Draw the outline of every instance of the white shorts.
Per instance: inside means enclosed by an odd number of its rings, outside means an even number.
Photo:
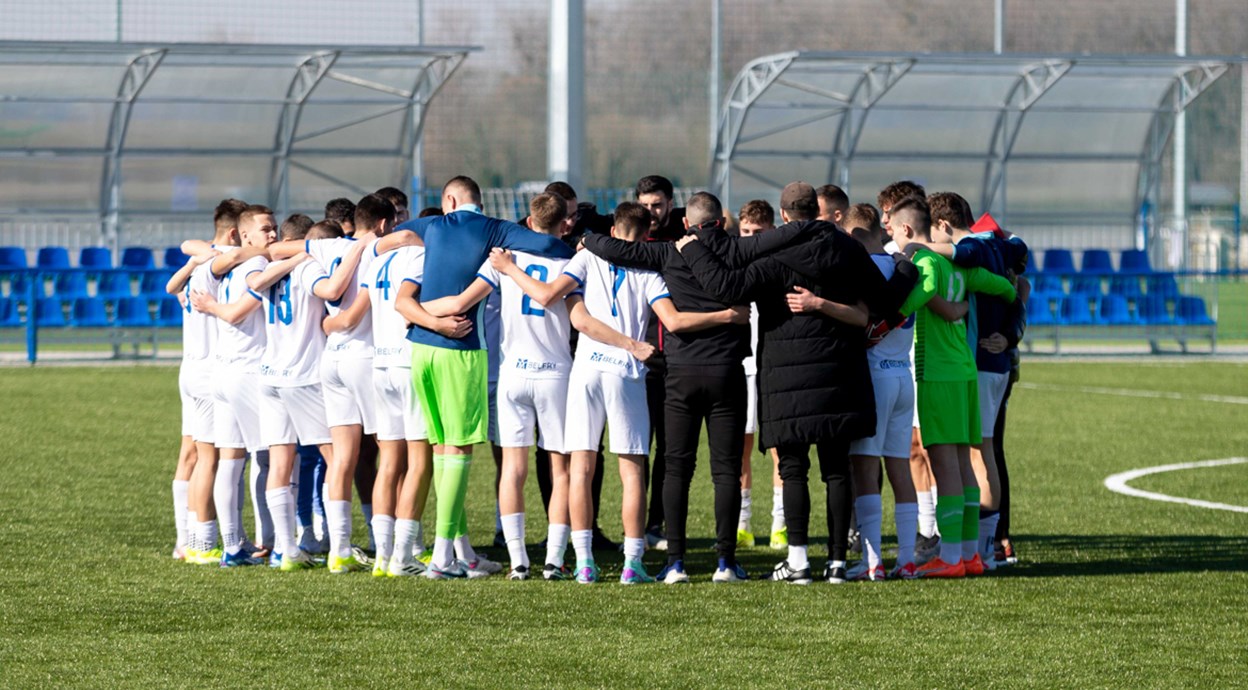
[[[215,401],[213,413],[214,423],[215,446],[219,448],[244,449],[251,452],[266,448],[261,439],[259,413],[259,374],[254,366],[237,366],[229,364],[221,364],[215,370]]]
[[[182,406],[182,419],[181,436],[191,436],[196,442],[213,443],[215,436],[213,425],[214,421],[213,362],[204,360],[184,360],[179,371],[179,389]]]
[[[267,447],[278,445],[298,443],[307,446],[315,446],[330,443],[331,439],[326,419],[323,395],[319,384],[290,387],[277,387],[261,384],[259,414],[262,443]]]
[[[411,368],[394,366],[374,369],[374,381],[376,393],[377,439],[381,441],[413,441],[426,440],[428,436],[425,418],[413,390]]]
[[[758,399],[757,390],[757,375],[746,375],[747,395],[747,407],[744,434],[752,434],[756,433],[757,427],[757,403]]]
[[[875,400],[877,421],[875,435],[852,442],[850,446],[850,454],[870,457],[909,458],[913,426],[917,426],[915,419],[915,384],[909,376],[884,376],[872,378]]]
[[[979,371],[978,376],[979,409],[981,417],[981,433],[983,437],[991,438],[994,431],[996,419],[1008,385],[1009,374]]]
[[[376,394],[373,379],[373,359],[369,357],[353,357],[338,359],[324,356],[321,363],[321,381],[328,427],[362,424],[364,434],[374,434],[376,428],[375,405]]]
[[[487,436],[491,444],[501,447],[500,440],[498,414],[498,380],[492,380],[488,382],[488,413]]]
[[[573,365],[568,384],[567,421],[564,440],[567,451],[597,451],[604,425],[609,425],[609,451],[616,454],[648,455],[649,451],[650,423],[644,378],[627,379],[589,367]]]
[[[538,446],[546,450],[560,453],[565,451],[565,428],[569,381],[567,377],[553,378],[527,378],[522,376],[503,374],[500,378],[498,389],[498,412],[497,425],[499,433],[498,446],[510,448],[532,447],[536,429]]]

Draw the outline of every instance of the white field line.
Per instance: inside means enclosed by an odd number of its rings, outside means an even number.
[[[1103,480],[1105,487],[1115,493],[1152,500],[1175,503],[1197,507],[1243,513],[1248,513],[1248,506],[1238,506],[1214,502],[1171,496],[1164,494],[1140,490],[1129,486],[1128,482],[1144,476],[1159,473],[1248,463],[1248,458],[1237,457],[1224,459],[1180,463],[1133,470],[1112,475]]]
[[[1025,389],[1055,391],[1068,391],[1097,394],[1156,399],[1185,400],[1233,404],[1248,405],[1248,397],[1205,394],[1191,394],[1168,391],[1154,391],[1135,389],[1100,387],[1090,386],[1073,386],[1026,382],[1018,382],[1017,386]]]

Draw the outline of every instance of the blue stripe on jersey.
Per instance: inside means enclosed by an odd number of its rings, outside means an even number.
[[[584,288],[584,282],[577,276],[565,271],[562,274],[572,278],[580,287]]]
[[[497,289],[498,285],[491,280],[486,276],[480,273],[476,273],[476,277],[481,279],[488,283],[492,288]]]
[[[664,293],[657,296],[650,300],[649,304],[653,305],[658,300],[666,298],[670,298],[670,293]]]

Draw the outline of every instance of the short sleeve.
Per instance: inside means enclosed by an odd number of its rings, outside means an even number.
[[[588,273],[588,262],[593,255],[586,251],[579,251],[564,267],[562,273],[571,277],[577,282],[578,286],[583,288],[587,279]]]
[[[311,293],[313,287],[318,281],[329,277],[324,268],[320,263],[314,260],[308,260],[303,262],[292,271],[292,282],[296,285],[298,289]]]
[[[652,304],[656,301],[666,297],[670,297],[666,283],[662,276],[657,273],[650,273],[647,280],[645,296],[648,304]]]
[[[502,277],[500,273],[494,269],[489,260],[487,259],[478,270],[477,276],[481,278],[490,284],[493,289],[498,289]]]

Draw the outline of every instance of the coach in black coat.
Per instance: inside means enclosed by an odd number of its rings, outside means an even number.
[[[800,560],[807,544],[810,500],[807,485],[809,445],[818,447],[822,479],[827,483],[830,561],[845,561],[851,504],[848,478],[850,442],[874,434],[876,421],[874,397],[866,355],[865,329],[816,314],[790,312],[785,296],[798,285],[825,299],[848,305],[865,304],[874,315],[894,314],[917,280],[917,271],[907,261],[900,264],[892,280],[885,280],[862,245],[830,223],[814,220],[818,207],[813,187],[797,182],[784,189],[780,206],[788,228],[794,226],[816,231],[816,239],[780,250],[737,271],[728,270],[713,249],[702,242],[686,242],[679,247],[683,257],[708,294],[725,303],[757,302],[759,314],[758,366],[760,446],[778,448],[790,546],[801,547]],[[793,579],[801,568],[788,569],[787,561],[776,567],[781,579]]]

